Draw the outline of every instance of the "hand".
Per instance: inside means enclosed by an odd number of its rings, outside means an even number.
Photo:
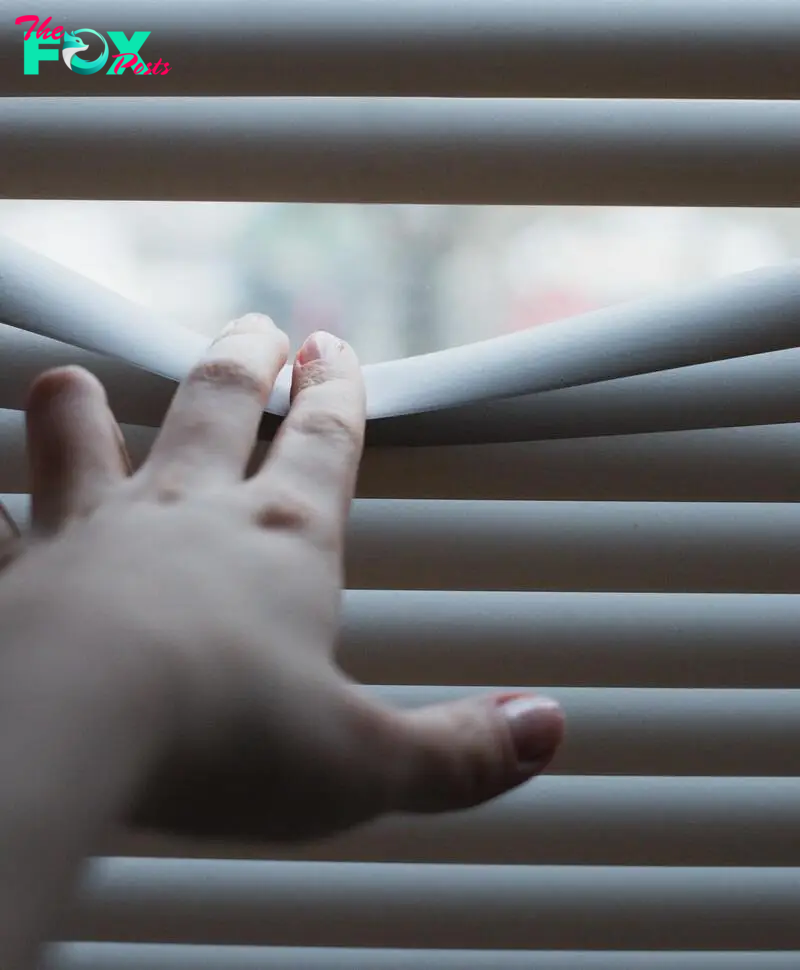
[[[549,764],[562,737],[563,719],[555,702],[529,695],[497,695],[405,713],[384,707],[344,676],[332,660],[341,592],[344,531],[362,447],[365,418],[364,392],[357,358],[347,345],[324,332],[309,338],[294,362],[291,409],[262,467],[245,477],[264,403],[288,354],[288,340],[267,318],[249,315],[227,328],[179,389],[147,461],[131,476],[121,434],[98,381],[80,368],[64,368],[42,374],[32,389],[28,414],[33,536],[6,550],[16,558],[0,580],[0,613],[18,628],[33,612],[59,640],[57,648],[77,670],[107,670],[111,691],[145,690],[158,699],[159,731],[127,816],[132,822],[185,835],[286,840],[322,835],[394,810],[422,812],[462,808],[486,800],[529,779]]]

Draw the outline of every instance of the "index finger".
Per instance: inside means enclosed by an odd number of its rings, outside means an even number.
[[[282,502],[303,510],[303,515],[321,516],[325,524],[343,532],[350,503],[353,497],[364,438],[366,415],[365,389],[358,359],[349,344],[325,332],[318,332],[309,337],[297,355],[293,370],[291,407],[261,468],[248,484],[259,503],[278,497]]]

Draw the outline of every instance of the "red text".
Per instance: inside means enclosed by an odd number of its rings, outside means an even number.
[[[119,74],[123,70],[128,67],[132,69],[136,75],[141,76],[151,74],[155,75],[159,74],[164,75],[168,73],[170,68],[169,62],[165,62],[160,59],[154,64],[151,62],[146,64],[140,60],[137,55],[117,54],[112,63],[112,68],[115,74]]]
[[[29,39],[35,30],[37,39],[43,39],[47,38],[55,40],[62,40],[64,36],[65,30],[65,26],[51,27],[50,23],[53,17],[49,17],[40,24],[38,16],[33,15],[16,17],[15,24],[21,25],[30,23],[30,27],[24,37],[25,42]]]

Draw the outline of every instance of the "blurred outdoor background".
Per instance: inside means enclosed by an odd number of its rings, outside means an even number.
[[[294,348],[314,329],[327,329],[351,341],[365,363],[431,351],[527,328],[602,306],[800,257],[800,210],[678,209],[555,207],[487,207],[282,204],[47,202],[0,201],[0,231],[144,305],[157,308],[186,326],[212,336],[229,320],[250,310],[268,313],[291,335]]]

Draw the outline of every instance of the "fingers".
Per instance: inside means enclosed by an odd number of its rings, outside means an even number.
[[[29,395],[27,414],[27,432],[32,501],[31,521],[34,532],[51,533],[58,530],[72,517],[84,515],[95,508],[108,488],[122,480],[127,474],[127,458],[120,430],[108,406],[104,388],[93,375],[79,367],[62,367],[45,372],[34,382]]]
[[[354,490],[363,445],[366,407],[364,385],[358,360],[349,345],[327,333],[319,332],[310,337],[298,353],[293,372],[292,404],[262,468],[248,483],[248,489],[260,512],[260,523],[265,526],[291,526],[310,516],[318,518],[318,524],[340,543]]]
[[[240,480],[253,447],[261,415],[278,374],[288,355],[288,338],[265,316],[249,314],[227,326],[178,389],[145,467],[146,474],[154,476],[162,484],[180,489],[193,486],[223,484]]]
[[[389,774],[390,808],[398,811],[433,812],[461,809],[481,803],[523,783],[543,771],[553,758],[563,738],[564,717],[556,701],[537,695],[506,695],[475,698],[406,712],[392,712],[376,719],[376,729],[389,736],[392,751],[384,761]]]

